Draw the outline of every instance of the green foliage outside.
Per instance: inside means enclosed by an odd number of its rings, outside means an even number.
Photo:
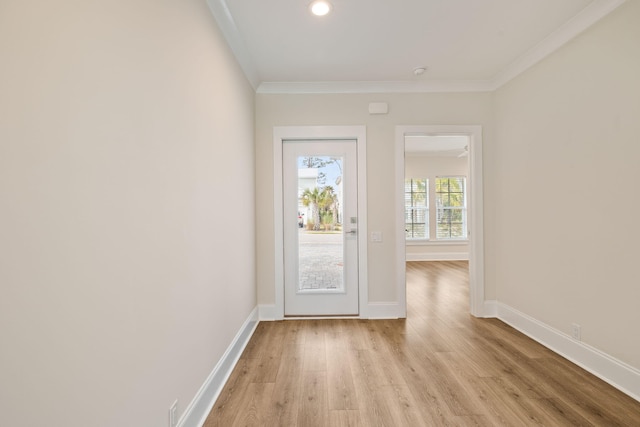
[[[465,238],[464,222],[465,210],[465,180],[461,177],[447,177],[445,178],[437,178],[435,183],[436,187],[437,221],[437,238],[441,239],[460,238]]]
[[[311,207],[312,214],[312,218],[310,221],[313,225],[313,230],[320,230],[321,224],[332,226],[337,222],[337,196],[332,186],[326,186],[321,188],[305,189],[302,195],[302,202],[305,207]]]

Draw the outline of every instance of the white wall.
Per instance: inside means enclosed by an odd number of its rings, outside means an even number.
[[[429,182],[429,198],[430,202],[429,211],[429,233],[431,237],[429,242],[407,240],[406,255],[406,260],[464,260],[469,258],[468,241],[453,242],[439,241],[435,239],[436,231],[435,178],[441,176],[463,176],[468,178],[469,172],[468,157],[459,158],[455,156],[436,156],[405,153],[405,178],[427,178]]]
[[[147,0],[94,2],[89,1],[3,1],[0,7],[0,349],[0,424],[8,426],[167,426],[169,405],[177,398],[181,415],[255,306],[254,169],[254,94],[226,46],[204,1],[159,2]]]
[[[257,264],[259,304],[271,305],[275,302],[274,266],[273,203],[273,126],[333,125],[367,125],[368,222],[369,231],[382,231],[383,243],[369,243],[368,250],[369,302],[396,302],[395,264],[395,183],[394,160],[395,129],[396,125],[482,125],[486,137],[491,134],[491,95],[483,93],[470,94],[382,94],[286,95],[256,94],[256,156],[259,160],[256,165],[257,181],[257,241],[258,255]],[[389,103],[389,115],[368,115],[368,102],[384,101]]]
[[[640,232],[635,220],[640,209],[640,194],[637,185],[640,180],[640,85],[638,79],[640,75],[640,2],[630,1],[592,28],[495,93],[496,139],[484,154],[492,160],[492,167],[485,168],[485,183],[492,189],[484,205],[491,207],[484,217],[494,232],[485,234],[490,248],[486,261],[495,265],[487,279],[496,285],[497,300],[569,335],[572,322],[582,325],[582,341],[636,368],[640,368],[640,342],[637,338],[637,327],[640,323],[640,290],[637,267]]]

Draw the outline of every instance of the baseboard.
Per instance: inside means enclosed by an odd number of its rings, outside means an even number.
[[[525,314],[502,303],[496,302],[497,316],[501,320],[555,352],[608,383],[636,400],[640,401],[640,370],[630,366],[595,348],[574,339],[568,335],[549,326]]]
[[[497,318],[498,316],[498,302],[494,300],[487,300],[489,301],[484,301],[482,317],[481,315],[480,317],[487,318]]]
[[[258,306],[251,313],[220,360],[219,361],[183,414],[178,423],[178,427],[201,427],[204,423],[214,404],[253,333],[258,323]]]
[[[402,310],[402,306],[396,302],[374,302],[367,305],[366,314],[361,318],[374,319],[392,319],[405,318],[407,313]]]
[[[469,260],[469,252],[459,252],[455,253],[449,252],[437,253],[406,253],[406,261],[450,261]]]
[[[361,310],[359,318],[366,319],[394,319],[406,317],[406,312],[402,312],[402,307],[396,302],[375,302],[367,304],[365,310]],[[276,316],[275,305],[259,305],[259,321],[272,321],[281,319],[280,317]],[[327,318],[323,316],[317,318]],[[309,319],[311,317],[303,317]]]

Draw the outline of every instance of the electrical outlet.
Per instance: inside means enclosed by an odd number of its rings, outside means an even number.
[[[581,326],[578,324],[574,323],[572,324],[571,333],[573,338],[579,341],[581,340]]]
[[[178,418],[177,411],[178,400],[176,400],[171,406],[169,409],[169,427],[176,427],[178,422]]]

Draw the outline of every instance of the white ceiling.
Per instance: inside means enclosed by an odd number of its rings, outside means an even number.
[[[248,78],[259,92],[349,92],[493,90],[541,59],[622,4],[625,0],[333,0],[333,12],[324,17],[312,16],[308,7],[311,0],[206,0]],[[420,76],[414,75],[413,69],[422,66],[428,67],[427,72]]]

